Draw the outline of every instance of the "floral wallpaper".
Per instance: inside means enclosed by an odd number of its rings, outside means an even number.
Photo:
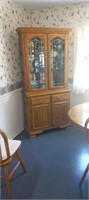
[[[69,81],[71,84],[73,80],[73,76],[74,60],[74,38],[75,24],[78,23],[88,23],[89,25],[89,3],[77,3],[75,4],[68,4],[64,6],[48,8],[49,9],[38,10],[40,11],[36,10],[31,12],[31,23],[33,27],[59,27],[70,28],[71,30],[70,34],[69,32],[68,50],[68,75]]]
[[[27,11],[23,8],[17,4],[13,3],[13,1],[11,0],[0,0],[0,95],[2,95],[9,92],[21,87],[22,83],[21,75],[20,62],[19,51],[18,36],[16,30],[17,27],[22,26],[28,26],[28,21],[30,27],[30,18],[29,11]]]
[[[43,27],[62,27],[71,28],[71,32],[69,33],[68,54],[68,73],[69,81],[72,81],[73,76],[74,58],[74,28],[76,23],[86,22],[89,23],[89,3],[84,3],[70,4],[63,6],[52,7],[45,9],[37,10],[33,11],[27,10],[11,0],[0,0],[0,95],[2,95],[9,92],[23,86],[22,85],[21,71],[20,54],[18,40],[18,36],[16,30],[16,28],[22,26]]]

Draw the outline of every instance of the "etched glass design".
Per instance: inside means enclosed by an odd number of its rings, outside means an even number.
[[[64,84],[64,40],[59,37],[55,37],[57,38],[51,40],[50,42],[51,44],[50,43],[51,47],[50,60],[51,76],[51,87],[63,86]]]
[[[34,37],[34,38],[29,41],[28,40],[29,55],[28,54],[29,58],[29,62],[30,78],[30,85],[31,89],[36,88],[45,88],[45,68],[44,53],[44,40],[41,39],[37,37]]]

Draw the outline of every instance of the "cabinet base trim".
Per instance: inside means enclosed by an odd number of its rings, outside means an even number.
[[[39,130],[35,131],[31,131],[27,132],[28,136],[31,138],[33,138],[37,136],[37,135],[41,135],[40,134],[50,130],[59,129],[66,128],[70,128],[71,124],[70,122],[64,125],[62,124],[58,126],[48,128],[48,129]]]

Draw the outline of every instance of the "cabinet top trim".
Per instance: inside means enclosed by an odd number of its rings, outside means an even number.
[[[15,30],[20,34],[24,34],[33,33],[45,33],[43,34],[47,33],[45,34],[50,33],[60,33],[58,32],[63,33],[65,34],[66,32],[66,34],[70,32],[72,30],[69,28],[42,28],[36,27],[38,28],[28,27],[19,27]]]

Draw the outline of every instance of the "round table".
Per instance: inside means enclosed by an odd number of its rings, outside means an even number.
[[[88,140],[89,142],[89,102],[81,104],[80,104],[73,107],[69,109],[68,114],[69,117],[71,121],[77,125],[79,127],[83,129],[86,134]],[[89,169],[89,162],[86,168],[80,181],[80,184],[79,185],[81,186]]]

